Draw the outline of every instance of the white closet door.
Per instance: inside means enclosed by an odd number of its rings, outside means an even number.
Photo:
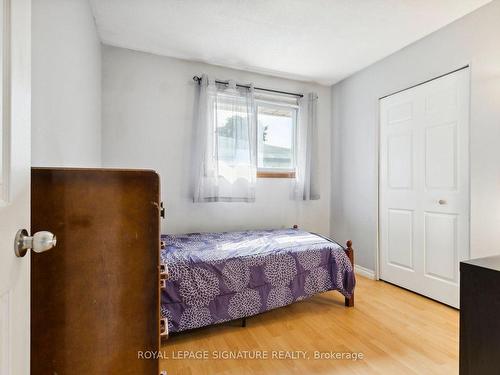
[[[459,307],[459,262],[469,257],[469,69],[466,68],[380,100],[380,176],[379,185],[380,278],[455,307]]]

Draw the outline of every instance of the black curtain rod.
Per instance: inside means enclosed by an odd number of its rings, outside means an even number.
[[[264,91],[274,93],[287,95],[294,96],[302,98],[304,95],[302,94],[283,91],[270,89],[262,88],[258,87],[254,87],[255,90]],[[201,81],[201,77],[197,76],[193,76],[193,80],[199,84]],[[219,84],[228,85],[229,81],[222,81],[216,80],[215,83]],[[248,85],[240,84],[236,84],[237,87],[246,88],[250,88],[250,86]]]

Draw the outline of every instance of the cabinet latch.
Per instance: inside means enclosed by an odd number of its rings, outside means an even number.
[[[160,202],[160,217],[164,219],[166,215],[165,209],[163,203],[164,202]]]
[[[168,278],[168,269],[166,265],[165,264],[161,264],[160,267],[160,287],[161,289],[165,289],[166,287],[166,282]]]
[[[164,339],[168,338],[169,333],[168,330],[168,322],[167,318],[164,318],[160,319],[160,336],[163,340]]]

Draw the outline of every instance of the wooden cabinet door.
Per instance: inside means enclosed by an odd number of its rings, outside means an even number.
[[[151,171],[88,169],[56,169],[34,168],[32,172],[32,201],[31,224],[32,232],[47,230],[57,235],[57,247],[43,254],[33,253],[31,264],[31,374],[156,374],[160,373],[158,360],[139,359],[138,351],[159,351],[159,248],[160,244],[159,221],[160,193],[159,176]]]

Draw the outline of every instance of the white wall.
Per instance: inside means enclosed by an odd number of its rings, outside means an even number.
[[[500,141],[500,1],[496,0],[482,8],[335,85],[332,89],[333,133],[332,213],[331,228],[332,235],[343,238],[348,237],[353,240],[356,250],[356,263],[370,269],[375,269],[375,258],[377,242],[377,202],[378,98],[385,95],[451,71],[467,64],[471,64],[471,161],[471,256],[477,257],[500,253]]]
[[[161,173],[162,195],[167,209],[167,218],[163,223],[163,232],[176,233],[199,231],[286,227],[297,224],[304,228],[326,234],[329,232],[330,204],[329,184],[330,180],[330,120],[331,91],[329,87],[282,79],[219,67],[107,46],[103,46],[103,105],[102,158],[104,167],[151,168]],[[193,154],[193,114],[197,86],[191,78],[204,72],[221,79],[232,78],[241,82],[253,82],[258,86],[297,92],[317,91],[319,95],[318,103],[321,199],[313,202],[294,202],[289,199],[291,179],[258,179],[256,203],[193,203],[190,194],[191,158]]]
[[[93,16],[87,0],[34,0],[32,4],[32,165],[37,166],[101,166],[101,44],[98,37]]]

